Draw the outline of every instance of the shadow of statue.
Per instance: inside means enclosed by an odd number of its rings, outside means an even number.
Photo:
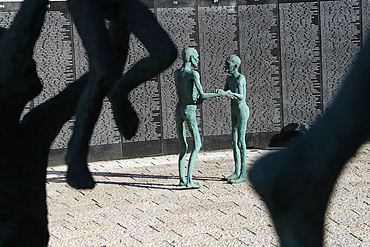
[[[281,147],[285,146],[289,143],[295,139],[299,136],[299,132],[297,131],[298,125],[297,123],[291,123],[287,125],[280,131],[280,132],[272,137],[268,146],[271,147]]]

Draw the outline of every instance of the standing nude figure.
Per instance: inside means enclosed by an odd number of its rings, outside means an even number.
[[[226,178],[229,183],[237,183],[244,182],[246,178],[246,171],[247,157],[245,137],[246,133],[247,123],[249,116],[249,109],[246,103],[246,82],[245,77],[238,72],[241,61],[239,57],[235,55],[232,55],[227,58],[224,65],[225,71],[229,74],[226,79],[224,90],[220,89],[214,91],[221,94],[221,96],[225,96],[231,99],[231,110],[232,132],[232,144],[235,166],[235,171],[233,174]]]
[[[197,155],[202,145],[196,119],[196,104],[201,104],[204,99],[214,97],[221,96],[217,93],[204,93],[200,83],[200,77],[198,72],[193,70],[198,67],[199,57],[197,51],[193,48],[185,48],[182,52],[182,57],[183,63],[182,67],[176,70],[174,74],[176,87],[176,92],[179,100],[176,109],[176,127],[180,145],[179,166],[180,186],[186,186],[190,188],[201,188],[200,184],[192,181],[192,176]],[[193,138],[193,149],[190,158],[188,168],[187,180],[185,174],[185,168],[186,154],[188,146],[186,140],[186,134],[185,121]]]

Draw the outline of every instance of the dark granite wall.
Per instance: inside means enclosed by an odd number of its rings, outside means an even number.
[[[267,146],[272,136],[291,123],[313,123],[329,104],[336,92],[354,57],[359,50],[370,25],[370,0],[298,1],[274,0],[143,0],[147,5],[173,40],[180,52],[186,45],[196,48],[200,54],[200,63],[199,70],[203,87],[206,92],[210,92],[217,88],[223,88],[226,76],[223,70],[223,61],[231,54],[238,54],[242,59],[241,71],[247,78],[247,103],[251,111],[248,127],[247,142],[248,147]],[[174,70],[182,65],[180,57],[168,70],[137,88],[130,96],[141,121],[137,135],[131,140],[123,140],[115,125],[109,101],[105,99],[102,112],[91,140],[90,160],[99,160],[162,154],[176,153],[178,148],[174,116],[175,105],[177,101],[173,77]],[[88,65],[83,46],[71,19],[64,1],[52,1],[49,6],[43,30],[36,45],[34,57],[36,61],[39,75],[44,85],[44,92],[29,103],[25,112],[56,94],[66,86],[87,71]],[[226,98],[208,99],[198,110],[197,116],[203,142],[203,150],[230,148],[230,103]],[[50,159],[51,164],[63,163],[63,157],[74,121],[73,119],[66,124],[53,144]],[[9,27],[21,2],[0,2],[0,26]],[[147,53],[141,42],[132,36],[126,70]]]

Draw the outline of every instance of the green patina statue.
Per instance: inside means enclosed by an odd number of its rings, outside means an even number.
[[[215,90],[215,93],[219,93],[221,96],[225,96],[231,99],[231,110],[232,132],[232,143],[235,165],[235,172],[225,179],[230,183],[237,183],[244,182],[246,178],[246,171],[247,157],[245,137],[246,133],[247,121],[249,117],[249,109],[246,103],[246,82],[245,77],[238,72],[241,61],[239,57],[235,55],[231,55],[226,60],[224,65],[225,71],[229,74],[226,79],[224,90],[220,89]]]
[[[192,176],[197,155],[202,145],[196,119],[196,105],[202,103],[204,99],[214,97],[220,96],[220,93],[204,93],[200,81],[199,72],[192,70],[198,67],[199,57],[197,51],[193,48],[185,48],[182,52],[182,57],[183,63],[182,67],[176,70],[174,74],[176,87],[176,92],[179,100],[176,109],[176,127],[180,145],[179,166],[180,186],[186,186],[190,188],[201,188],[200,184],[192,181]],[[185,157],[188,147],[186,140],[186,136],[185,121],[193,138],[193,149],[189,160],[187,180],[185,176]]]

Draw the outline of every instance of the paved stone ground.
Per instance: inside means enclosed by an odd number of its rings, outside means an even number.
[[[231,149],[213,152],[202,152],[198,156],[193,180],[203,185],[201,189],[186,189],[178,186],[177,155],[161,156],[90,163],[90,168],[97,183],[93,190],[76,190],[68,186],[65,181],[66,166],[49,167],[47,174],[47,199],[49,214],[50,246],[107,246],[215,246],[278,246],[278,239],[266,208],[248,182],[232,185],[226,183],[222,178],[231,174],[234,168]],[[364,145],[347,165],[340,178],[333,194],[326,217],[325,236],[325,246],[370,246],[370,143]],[[268,149],[248,150],[248,168],[262,155],[274,151]]]

